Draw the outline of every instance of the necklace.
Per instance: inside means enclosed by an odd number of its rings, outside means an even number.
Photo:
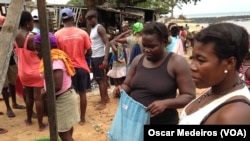
[[[221,96],[227,93],[238,85],[243,84],[242,80],[238,81],[232,85],[233,86],[228,89],[221,92],[215,94],[214,92],[213,94],[211,90],[208,92],[204,94],[198,99],[198,103],[200,103],[203,98],[204,100],[204,98],[209,96],[212,95],[221,95]]]

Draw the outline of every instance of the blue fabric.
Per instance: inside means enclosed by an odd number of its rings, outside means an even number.
[[[109,64],[112,65],[114,60],[116,60],[117,59],[115,54],[113,52],[109,61]],[[120,58],[122,59],[125,58],[124,53],[121,53],[119,57]]]
[[[40,29],[36,27],[34,27],[32,31],[33,33],[40,34]]]
[[[122,91],[121,94],[119,105],[112,123],[107,135],[110,141],[143,141],[144,133],[144,125],[145,125],[149,124],[150,120],[150,113],[145,111],[145,106],[132,99],[131,97],[127,95],[125,91]]]
[[[176,37],[170,36],[171,38],[171,42],[166,48],[167,52],[173,52],[173,50],[177,41],[178,38]]]
[[[139,44],[135,44],[132,49],[130,56],[129,64],[131,64],[134,58],[138,55],[142,53],[141,49]]]
[[[114,60],[116,60],[116,56],[113,52],[110,58],[109,63],[111,65],[112,65]]]

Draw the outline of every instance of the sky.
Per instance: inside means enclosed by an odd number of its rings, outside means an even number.
[[[194,5],[194,3],[192,3],[187,5],[183,5],[182,9],[175,8],[174,11],[175,15],[179,15],[182,14],[186,15],[199,14],[216,13],[220,13],[237,12],[245,12],[249,11],[250,14],[250,1],[248,0],[202,0],[196,3],[198,4]]]
[[[197,14],[218,13],[237,12],[245,12],[250,11],[250,1],[248,0],[200,0],[195,6],[194,3],[183,5],[182,10],[175,8],[174,11],[175,15],[178,15],[182,14],[186,15]],[[64,4],[65,4],[70,0],[45,0],[49,3]]]

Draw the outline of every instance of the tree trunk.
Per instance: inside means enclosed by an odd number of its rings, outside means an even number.
[[[56,108],[55,88],[54,80],[54,76],[51,62],[50,49],[51,49],[48,36],[48,16],[47,18],[48,15],[46,7],[46,1],[42,0],[37,0],[37,4],[38,12],[39,16],[44,18],[46,20],[40,20],[39,23],[41,31],[41,46],[43,47],[42,52],[42,56],[44,64],[44,71],[45,85],[47,89],[46,90],[47,98],[47,102],[45,102],[47,110],[48,110],[48,115],[50,139],[52,141],[58,141],[57,119]]]
[[[5,21],[0,32],[0,91],[3,88],[6,76],[7,71],[9,64],[10,57],[12,53],[13,49],[13,44],[18,28],[24,3],[24,0],[11,0],[9,5],[8,10]]]
[[[174,16],[174,7],[171,7],[171,11],[170,9],[171,14],[171,18],[175,17]]]

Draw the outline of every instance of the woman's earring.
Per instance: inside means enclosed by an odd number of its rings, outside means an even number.
[[[227,74],[228,72],[228,70],[224,70],[224,73]]]

